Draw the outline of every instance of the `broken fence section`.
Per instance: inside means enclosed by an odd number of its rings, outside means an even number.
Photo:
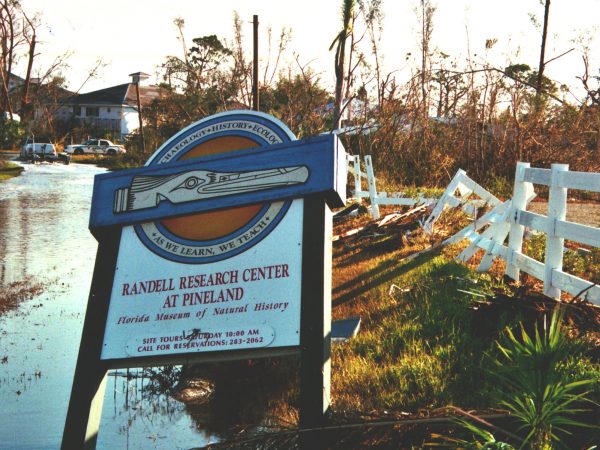
[[[506,261],[506,275],[518,281],[521,270],[544,282],[544,294],[559,300],[563,291],[600,306],[600,286],[576,276],[563,272],[563,256],[565,249],[564,243],[565,239],[600,249],[600,228],[593,227],[566,221],[567,195],[568,189],[575,189],[600,192],[600,173],[569,171],[566,164],[553,164],[550,169],[531,168],[529,163],[517,163],[513,199],[497,206],[478,220],[447,240],[448,244],[467,238],[472,242],[457,258],[466,261],[470,259],[478,249],[483,249],[485,254],[477,270],[488,271],[495,258],[501,258]],[[546,244],[545,261],[541,262],[522,254],[524,233],[526,228],[546,234]],[[546,216],[527,211],[527,206],[534,196],[534,184],[549,186],[548,212]],[[479,232],[486,225],[490,226],[480,234]],[[508,236],[508,245],[504,244]]]
[[[454,176],[440,199],[438,200],[429,216],[423,224],[424,231],[430,235],[433,231],[434,224],[447,206],[454,208],[459,207],[466,213],[477,217],[477,210],[489,206],[496,207],[501,204],[500,200],[473,180],[469,178],[464,170],[459,169]]]

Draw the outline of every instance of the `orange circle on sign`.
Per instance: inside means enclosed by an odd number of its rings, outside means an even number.
[[[194,214],[180,217],[165,219],[160,222],[171,232],[181,238],[198,241],[213,240],[230,234],[247,224],[251,219],[255,217],[262,208],[263,204],[257,204],[225,209],[225,210]],[[186,160],[202,156],[226,153],[232,151],[258,147],[258,143],[248,138],[237,136],[225,136],[212,139],[195,146],[178,160]]]

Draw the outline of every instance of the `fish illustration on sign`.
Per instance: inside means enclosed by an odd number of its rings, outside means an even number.
[[[174,204],[183,203],[237,194],[306,183],[310,172],[306,166],[293,166],[280,168],[241,172],[221,172],[202,170],[197,170],[164,176],[134,176],[131,183],[130,187],[118,189],[115,193],[113,211],[119,213],[157,207],[161,202],[166,200]]]

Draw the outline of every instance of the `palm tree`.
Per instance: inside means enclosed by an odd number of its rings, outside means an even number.
[[[336,80],[335,93],[334,116],[332,130],[338,129],[340,125],[343,100],[345,67],[346,45],[346,40],[352,32],[352,28],[354,19],[354,11],[356,4],[356,0],[343,0],[342,7],[342,28],[333,41],[329,49],[330,51],[336,46],[335,61],[335,72]]]

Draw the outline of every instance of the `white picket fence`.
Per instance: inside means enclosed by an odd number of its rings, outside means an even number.
[[[348,169],[353,175],[354,181],[354,198],[360,203],[364,197],[370,200],[372,217],[376,220],[380,218],[379,205],[413,206],[420,204],[431,204],[435,203],[435,199],[425,198],[421,196],[414,198],[404,196],[403,193],[390,193],[377,191],[376,180],[372,163],[371,155],[365,155],[365,161],[366,175],[361,169],[360,155],[347,155]],[[362,190],[362,180],[366,177],[368,189],[367,191]]]
[[[506,261],[506,274],[515,280],[519,280],[520,270],[544,282],[544,295],[560,299],[562,291],[600,305],[600,286],[570,274],[563,272],[563,256],[565,249],[564,243],[565,239],[598,248],[600,244],[600,228],[593,227],[566,221],[567,199],[568,189],[573,189],[600,192],[600,173],[580,172],[569,171],[566,164],[553,164],[550,169],[531,168],[529,163],[517,163],[515,182],[512,200],[500,204],[477,221],[450,238],[447,242],[454,242],[466,238],[472,242],[457,258],[466,261],[479,249],[485,250],[485,254],[477,270],[484,271],[489,269],[494,259],[499,257]],[[524,233],[526,228],[546,234],[546,254],[544,263],[522,254]],[[527,211],[527,206],[534,196],[534,184],[549,186],[549,195],[547,216]],[[484,225],[490,225],[482,234],[477,233]],[[504,244],[508,235],[508,245]]]

